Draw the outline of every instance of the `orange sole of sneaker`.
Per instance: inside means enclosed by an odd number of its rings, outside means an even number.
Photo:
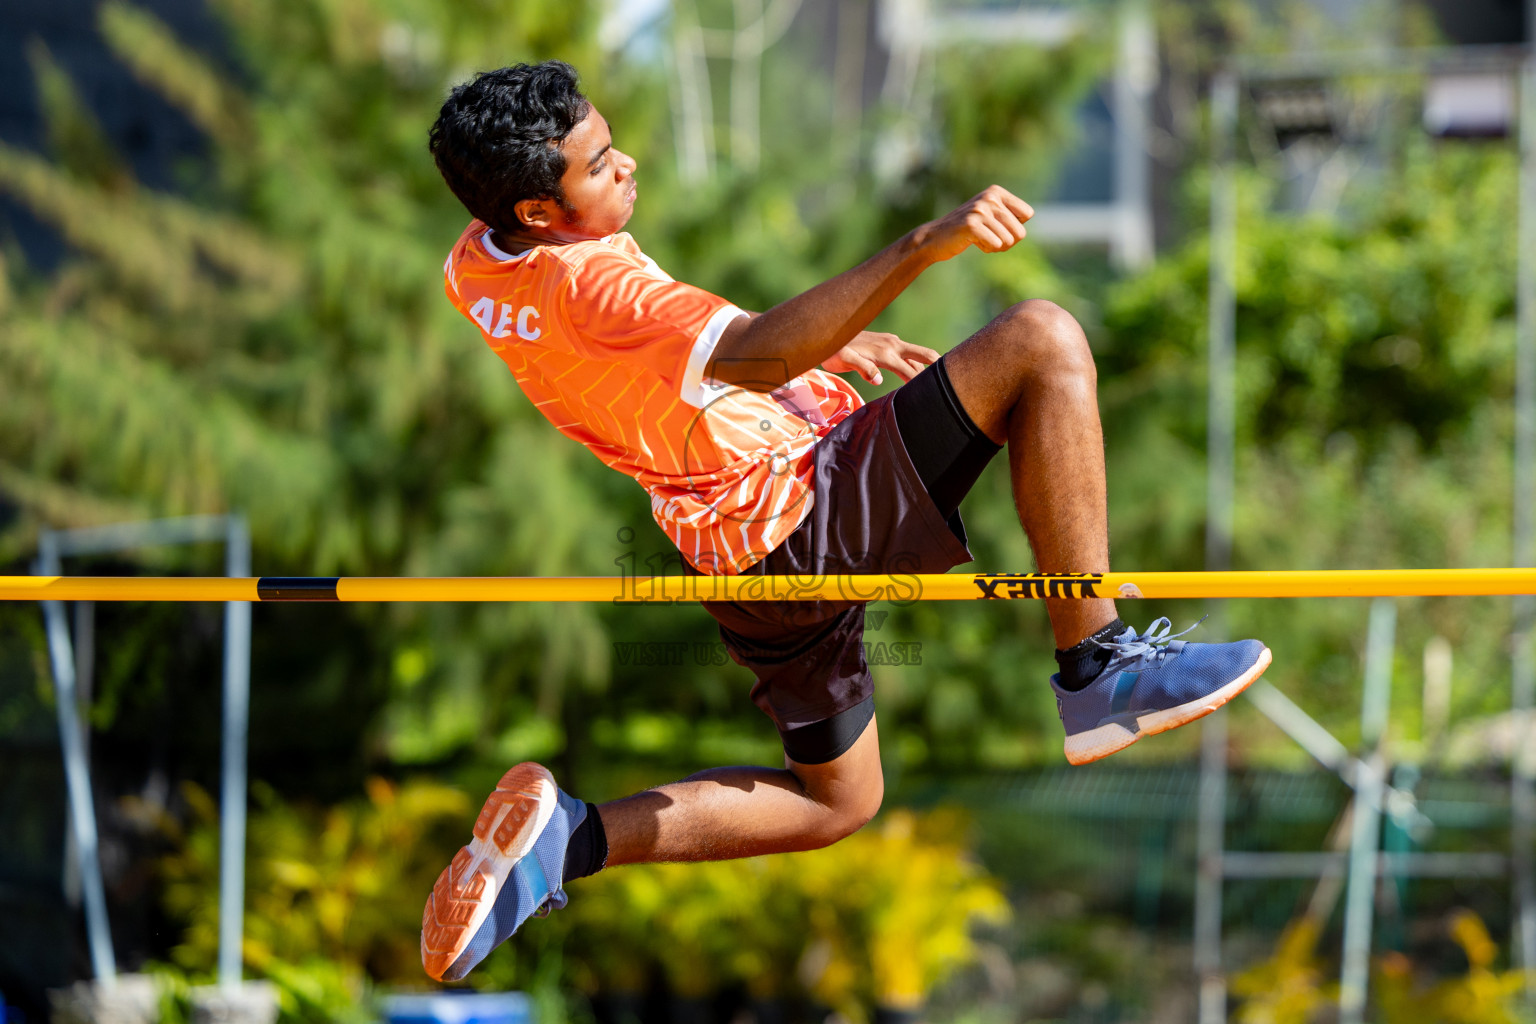
[[[487,918],[503,883],[518,860],[525,856],[555,810],[558,791],[552,775],[542,766],[528,761],[507,771],[482,808],[474,826],[472,842],[461,849],[437,879],[425,905],[422,922],[421,953],[426,974],[441,981]]]

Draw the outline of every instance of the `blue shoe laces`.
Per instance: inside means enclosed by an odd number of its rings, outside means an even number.
[[[1172,625],[1169,618],[1161,617],[1152,622],[1145,633],[1138,634],[1131,628],[1132,637],[1128,640],[1092,641],[1097,645],[1112,652],[1119,657],[1129,659],[1140,657],[1154,658],[1160,663],[1170,655],[1177,655],[1178,651],[1170,651],[1169,647],[1174,641],[1192,631],[1205,621],[1206,615],[1179,633],[1171,633]]]

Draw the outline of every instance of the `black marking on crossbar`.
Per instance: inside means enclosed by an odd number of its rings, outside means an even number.
[[[258,596],[260,601],[338,601],[337,586],[340,577],[263,577],[258,580]]]
[[[1070,598],[1091,598],[1100,596],[1097,589],[1103,578],[1102,574],[1094,573],[1074,574],[1002,573],[998,574],[977,574],[972,579],[978,589],[977,599]]]

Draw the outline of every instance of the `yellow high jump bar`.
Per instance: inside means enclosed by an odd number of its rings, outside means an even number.
[[[1171,572],[1080,574],[999,573],[808,576],[655,576],[448,578],[312,577],[207,578],[0,576],[0,600],[14,601],[371,602],[574,602],[669,603],[711,601],[890,601],[1070,598],[1223,598],[1453,596],[1536,594],[1536,568]]]

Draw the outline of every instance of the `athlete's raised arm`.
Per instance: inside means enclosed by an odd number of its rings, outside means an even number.
[[[955,256],[973,245],[985,252],[1005,252],[1026,236],[1024,223],[1034,215],[1032,207],[1000,186],[993,185],[942,218],[923,224],[865,262],[755,317],[736,319],[722,334],[706,373],[719,382],[765,391],[831,359],[835,370],[857,369],[869,378],[868,365],[892,369],[907,378],[912,364],[932,362],[932,352],[885,335],[870,335],[850,352],[843,351],[867,325],[927,267]]]

